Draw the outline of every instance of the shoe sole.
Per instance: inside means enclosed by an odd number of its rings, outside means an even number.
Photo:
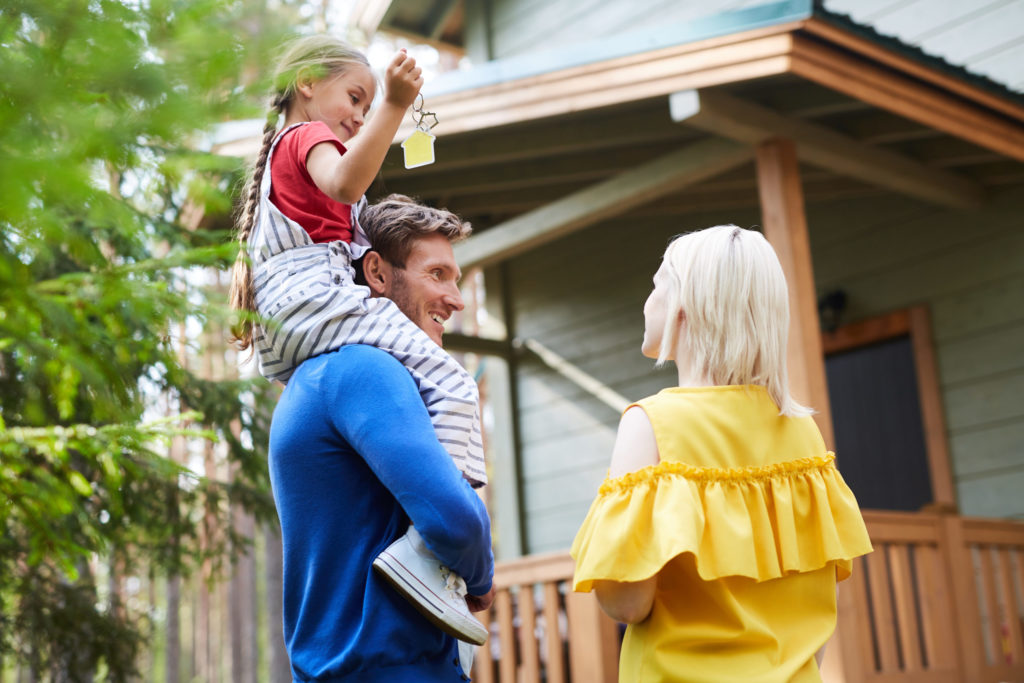
[[[455,615],[461,624],[453,624],[445,619],[444,599],[439,596],[411,572],[396,558],[385,550],[373,562],[374,569],[400,594],[404,597],[432,623],[446,633],[461,640],[480,646],[486,642],[488,631],[478,622],[474,624],[460,615]]]

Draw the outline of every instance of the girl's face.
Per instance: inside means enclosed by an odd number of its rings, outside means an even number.
[[[342,142],[348,142],[359,130],[363,124],[375,94],[375,81],[369,69],[362,65],[355,65],[336,76],[329,76],[316,82],[299,84],[298,91],[303,97],[305,115],[309,121],[323,121]]]
[[[654,359],[658,358],[660,352],[667,311],[667,289],[670,285],[670,280],[663,263],[654,276],[654,287],[644,306],[645,328],[641,351],[644,356]],[[674,359],[671,353],[668,359]]]

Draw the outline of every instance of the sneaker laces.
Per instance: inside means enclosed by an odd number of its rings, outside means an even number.
[[[445,566],[441,564],[440,569],[441,574],[445,581],[445,590],[449,593],[449,597],[454,600],[459,599],[464,600],[468,591],[467,585],[462,577]]]

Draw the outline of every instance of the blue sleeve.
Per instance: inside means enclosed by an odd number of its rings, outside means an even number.
[[[483,502],[470,486],[438,441],[428,413],[412,377],[402,364],[388,353],[370,346],[346,346],[344,371],[333,377],[326,377],[325,395],[333,399],[327,411],[334,426],[342,436],[365,461],[380,481],[396,498],[428,546],[440,561],[463,577],[471,594],[483,595],[491,588],[493,569],[489,516]]]

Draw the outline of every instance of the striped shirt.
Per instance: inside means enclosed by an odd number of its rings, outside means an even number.
[[[263,176],[255,225],[246,246],[252,265],[256,305],[260,319],[253,340],[261,374],[269,379],[286,382],[298,365],[308,358],[351,344],[368,344],[389,352],[409,370],[426,405],[438,439],[474,488],[487,483],[480,426],[478,386],[468,372],[400,311],[390,299],[371,296],[369,288],[355,284],[352,262],[370,247],[358,224],[358,213],[366,198],[352,208],[355,236],[352,242],[314,243],[305,229],[282,213],[270,200],[271,175],[268,169]],[[271,163],[280,134],[270,149],[267,164]]]

